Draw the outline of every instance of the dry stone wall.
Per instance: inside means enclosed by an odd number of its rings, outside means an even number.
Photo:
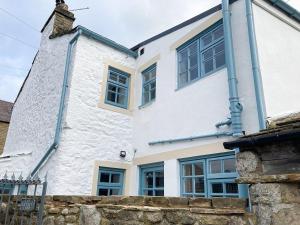
[[[198,198],[152,197],[116,197],[95,197],[63,196],[48,196],[46,200],[43,225],[149,225],[153,224],[162,225],[172,225],[176,224],[181,225],[254,225],[255,223],[253,216],[245,211],[245,201],[240,199],[225,199],[221,198],[211,199]]]

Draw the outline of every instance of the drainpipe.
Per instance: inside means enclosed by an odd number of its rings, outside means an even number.
[[[252,70],[254,83],[256,100],[259,125],[260,130],[265,129],[266,129],[266,113],[264,97],[261,73],[258,55],[257,45],[255,31],[253,16],[252,1],[250,0],[245,0],[246,6],[246,12],[247,20],[248,32],[250,49],[252,66]]]
[[[242,126],[241,117],[242,106],[239,101],[237,83],[235,64],[233,44],[232,38],[231,19],[231,12],[229,8],[229,0],[222,0],[223,23],[224,29],[225,52],[226,56],[227,71],[228,77],[229,95],[231,122],[233,136],[243,136],[242,130]]]
[[[30,177],[34,177],[40,169],[47,161],[50,157],[51,155],[58,147],[60,140],[62,128],[62,124],[64,113],[66,95],[68,86],[68,82],[70,73],[70,68],[72,52],[74,46],[77,40],[81,33],[81,30],[78,30],[74,37],[69,41],[67,53],[66,64],[64,73],[64,77],[61,94],[59,109],[56,126],[54,141],[53,142],[42,158],[38,163],[33,170]]]

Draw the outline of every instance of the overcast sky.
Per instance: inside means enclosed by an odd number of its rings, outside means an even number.
[[[89,7],[89,10],[77,11],[75,13],[76,20],[75,25],[82,25],[129,48],[146,39],[192,17],[220,3],[222,0],[65,0],[70,9]],[[40,38],[39,32],[53,10],[55,5],[55,0],[0,0],[0,99],[8,101],[14,101],[17,94],[31,65],[34,56],[38,49]],[[292,5],[300,9],[300,0],[286,0]],[[15,16],[28,24],[27,26],[11,15]]]

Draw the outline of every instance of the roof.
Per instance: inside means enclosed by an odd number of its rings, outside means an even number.
[[[138,44],[131,48],[131,50],[135,51],[139,49],[141,47],[160,38],[178,30],[184,27],[204,18],[218,11],[222,10],[222,4],[220,4],[216,6],[186,21],[156,35]],[[263,0],[265,1],[276,8],[281,11],[288,16],[300,23],[300,12],[293,8],[293,7],[286,3],[281,0]],[[229,0],[231,4],[239,0]]]
[[[249,148],[257,146],[266,145],[286,141],[300,141],[300,113],[295,113],[290,115],[273,120],[269,125],[269,128],[264,130],[260,132],[245,136],[233,141],[228,142],[224,142],[224,148],[231,149],[240,148],[241,151],[246,148]]]
[[[5,101],[0,100],[0,122],[4,122],[9,123],[10,121],[11,115],[12,113],[13,103]]]

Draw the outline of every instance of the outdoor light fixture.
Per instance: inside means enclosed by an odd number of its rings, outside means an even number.
[[[120,151],[120,157],[125,158],[126,156],[126,151]]]

